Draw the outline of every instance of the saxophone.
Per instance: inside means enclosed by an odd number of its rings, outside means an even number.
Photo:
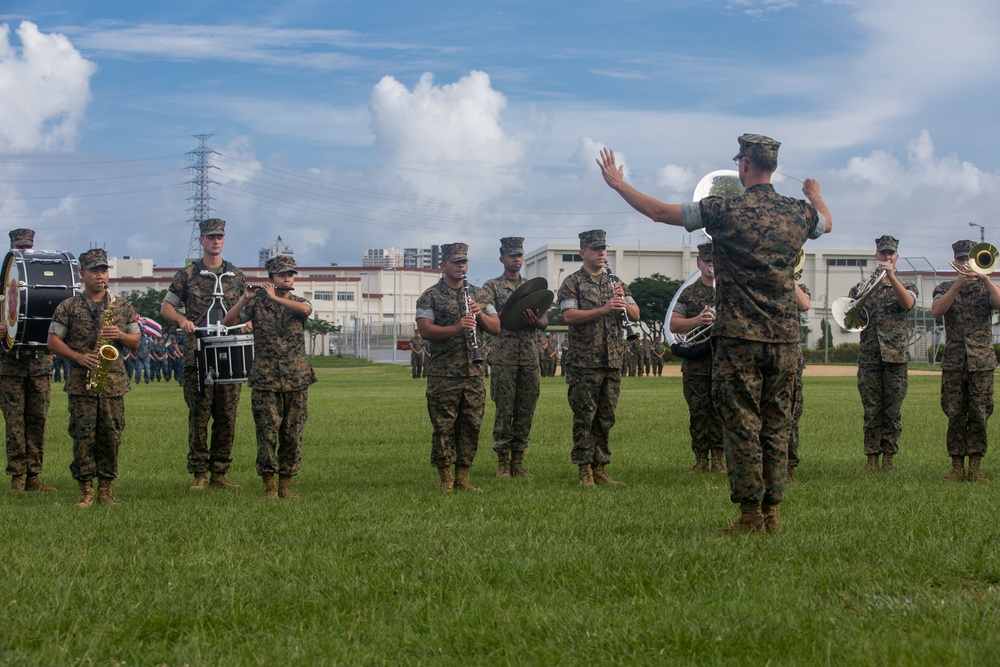
[[[101,360],[99,366],[88,371],[87,380],[85,387],[90,392],[96,394],[103,393],[109,374],[111,366],[119,357],[119,351],[108,339],[102,338],[99,332],[94,351],[100,356]],[[108,290],[109,301],[102,318],[101,328],[113,325],[115,302],[115,296]]]

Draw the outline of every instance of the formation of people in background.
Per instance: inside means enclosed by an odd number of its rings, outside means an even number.
[[[180,331],[172,337],[143,334],[134,307],[108,291],[108,259],[103,249],[90,249],[78,257],[82,292],[62,301],[52,314],[44,346],[12,345],[2,321],[0,335],[9,349],[0,355],[0,401],[6,425],[7,472],[12,493],[57,491],[42,481],[46,420],[51,397],[50,378],[65,383],[73,448],[71,474],[80,487],[76,507],[117,503],[118,451],[126,424],[124,398],[133,383],[179,381],[189,410],[187,472],[193,476],[192,491],[236,488],[228,478],[242,381],[250,383],[257,444],[256,466],[265,498],[298,498],[290,483],[300,473],[309,386],[318,380],[305,354],[304,326],[313,309],[309,301],[292,294],[297,268],[291,256],[268,260],[268,283],[250,286],[239,269],[222,257],[226,222],[212,218],[201,223],[201,257],[176,273],[159,312]],[[798,314],[811,308],[810,291],[793,269],[802,244],[832,231],[832,216],[814,179],[803,181],[804,201],[778,195],[771,184],[780,144],[763,135],[741,135],[735,160],[744,192],[735,196],[711,196],[686,204],[666,204],[627,185],[611,149],[603,149],[598,161],[605,182],[636,210],[656,222],[707,232],[712,241],[698,245],[698,279],[678,294],[667,326],[684,341],[681,368],[695,473],[728,473],[731,502],[739,506],[739,517],[721,532],[780,532],[780,505],[799,465],[798,423],[804,408]],[[607,264],[607,233],[596,228],[579,234],[582,267],[562,280],[555,298],[568,330],[562,340],[548,332],[547,311],[532,307],[511,310],[522,287],[523,237],[500,238],[501,274],[479,287],[468,284],[468,245],[457,243],[442,245],[441,280],[420,295],[410,347],[412,379],[427,377],[426,395],[431,431],[430,464],[438,470],[438,490],[482,492],[471,480],[486,403],[485,379],[491,366],[490,395],[497,409],[492,431],[498,478],[532,477],[525,465],[542,377],[564,375],[572,421],[570,459],[581,487],[622,484],[607,472],[612,460],[611,438],[623,375],[660,377],[667,345],[656,335],[627,342],[624,333],[641,315],[635,299]],[[942,364],[941,407],[948,421],[946,449],[953,465],[944,481],[988,482],[980,466],[987,451],[987,423],[992,413],[996,360],[990,326],[1000,306],[1000,290],[985,272],[972,268],[974,242],[962,239],[952,246],[957,277],[934,288],[932,316],[945,319],[946,343]],[[906,315],[916,304],[917,287],[896,275],[899,240],[885,234],[874,241],[877,271],[849,291],[856,315],[863,315],[856,378],[862,406],[864,470],[891,472],[900,445],[901,406],[907,392]],[[251,329],[256,361],[246,377],[218,383],[206,377],[199,335]],[[10,232],[12,253],[32,252],[34,231],[21,228]]]

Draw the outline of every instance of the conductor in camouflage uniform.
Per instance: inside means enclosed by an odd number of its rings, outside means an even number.
[[[961,270],[957,280],[940,283],[933,292],[932,314],[934,318],[944,317],[946,336],[945,352],[942,361],[941,406],[948,419],[946,442],[948,455],[952,458],[952,470],[944,481],[961,481],[984,482],[988,481],[979,468],[987,450],[987,422],[993,411],[994,377],[996,357],[992,342],[992,318],[995,311],[1000,310],[1000,289],[988,276],[974,272],[969,268],[969,255],[974,243],[968,239],[953,243],[955,263]],[[963,467],[968,456],[968,473]]]
[[[202,274],[234,274],[222,277],[221,282],[224,295],[222,312],[212,313],[212,323],[217,323],[244,292],[246,280],[240,269],[222,258],[226,221],[214,218],[201,221],[199,243],[203,250],[203,256],[176,273],[161,306],[160,315],[178,326],[185,336],[183,382],[184,397],[189,409],[189,450],[186,469],[195,477],[191,490],[202,490],[209,487],[226,488],[239,486],[225,478],[231,464],[238,406],[242,387],[240,383],[204,385],[204,392],[199,392],[196,327],[204,327],[216,285],[215,276]],[[210,447],[208,436],[210,419],[212,423]]]
[[[548,326],[547,314],[527,309],[521,314],[526,326],[515,331],[502,327],[491,343],[492,371],[490,394],[496,408],[493,438],[498,460],[497,478],[531,477],[522,464],[529,443],[531,426],[540,390],[540,352],[536,333]],[[523,237],[505,237],[500,240],[500,261],[504,268],[503,274],[486,281],[482,288],[488,295],[495,309],[502,311],[513,292],[527,281],[519,274],[523,263]],[[548,335],[544,349],[555,351],[556,341]]]
[[[611,460],[609,433],[615,422],[615,412],[620,394],[622,359],[626,345],[622,324],[623,311],[630,321],[639,321],[639,308],[625,285],[616,277],[613,282],[603,269],[608,258],[605,230],[591,230],[580,233],[580,252],[584,267],[564,278],[556,298],[568,328],[569,346],[564,367],[568,391],[568,401],[573,414],[573,447],[570,460],[579,468],[579,485],[589,487],[599,484],[620,484],[604,470]]]
[[[413,380],[421,378],[423,370],[423,356],[425,343],[421,337],[418,330],[414,330],[414,334],[409,341],[411,354],[411,372]]]
[[[472,286],[464,290],[468,260],[468,246],[463,243],[452,243],[441,246],[443,275],[438,283],[424,291],[417,301],[416,320],[421,336],[429,343],[430,357],[426,367],[428,412],[433,428],[431,455],[431,464],[438,469],[441,491],[463,490],[482,492],[469,481],[469,474],[477,450],[486,397],[483,381],[483,363],[474,363],[474,340],[478,343],[477,326],[494,335],[500,332],[499,318],[487,292]],[[455,468],[454,478],[451,471],[452,464]]]
[[[256,428],[257,446],[256,472],[262,478],[265,498],[299,498],[291,489],[291,480],[300,473],[303,435],[308,415],[308,386],[318,381],[305,352],[305,325],[313,310],[310,301],[291,293],[296,272],[294,258],[284,254],[268,259],[265,265],[270,281],[259,287],[247,286],[242,296],[223,318],[223,325],[234,326],[241,322],[253,321],[254,364],[247,380],[252,390],[251,403]]]
[[[121,351],[124,346],[134,350],[138,348],[140,336],[136,311],[126,300],[112,297],[106,288],[108,277],[108,263],[105,251],[99,248],[86,251],[79,257],[81,282],[85,291],[62,302],[56,307],[49,329],[47,344],[49,350],[69,360],[72,366],[63,390],[68,394],[69,420],[69,434],[73,440],[73,457],[70,469],[81,490],[76,507],[87,508],[94,504],[93,478],[98,478],[97,502],[104,504],[118,503],[113,494],[113,482],[118,476],[118,453],[125,422],[124,394],[130,390],[130,382],[125,372]],[[102,366],[106,365],[106,379],[102,388],[99,383],[91,384],[90,371]],[[98,353],[98,346],[112,345],[120,354],[111,362],[102,361],[105,357]]]
[[[872,472],[878,468],[881,454],[883,471],[893,470],[893,457],[898,451],[898,440],[901,433],[901,407],[908,388],[906,314],[914,307],[918,289],[914,282],[902,283],[896,274],[895,267],[898,260],[898,239],[884,235],[875,240],[877,267],[886,271],[886,275],[872,290],[862,310],[868,314],[868,325],[861,331],[858,364],[858,386],[864,413],[864,451],[867,458],[865,469]],[[860,288],[866,283],[862,282],[850,289],[849,297],[858,298]]]
[[[51,394],[50,376],[53,368],[52,356],[38,346],[16,346],[11,350],[0,351],[0,405],[5,419],[7,465],[6,472],[11,478],[10,492],[17,493],[24,491],[54,492],[55,488],[45,485],[39,478],[43,468],[45,429]],[[23,252],[33,249],[34,231],[22,228],[9,231],[11,248]],[[8,333],[4,317],[0,322],[0,340],[5,339]]]
[[[799,422],[804,409],[803,398],[803,375],[805,367],[804,356],[802,352],[801,341],[797,349],[796,362],[796,372],[792,394],[791,419],[791,436],[788,453],[788,470],[787,483],[795,483],[794,471],[799,465],[798,451],[799,447]],[[796,283],[795,288],[795,301],[799,313],[808,311],[811,306],[811,292],[804,283]]]
[[[724,438],[732,501],[740,505],[740,517],[723,532],[779,532],[780,523],[779,507],[784,495],[790,427],[790,408],[796,349],[799,344],[799,319],[794,298],[794,266],[797,252],[808,238],[817,238],[832,228],[832,217],[821,196],[819,183],[810,178],[804,181],[802,190],[808,202],[778,195],[769,181],[777,166],[779,142],[763,135],[745,134],[739,137],[739,153],[734,157],[744,192],[732,197],[709,196],[696,203],[666,204],[625,184],[622,170],[615,163],[613,150],[604,149],[598,163],[607,184],[618,192],[631,206],[653,220],[694,231],[703,228],[712,238],[716,283],[716,319],[713,328],[713,398],[724,422]]]
[[[683,393],[689,409],[689,431],[691,438],[691,447],[696,459],[689,473],[726,473],[722,420],[716,408],[712,394],[712,356],[710,340],[706,339],[702,344],[683,348],[681,369]],[[677,298],[669,324],[671,332],[675,334],[687,334],[696,329],[711,328],[715,320],[715,285],[712,242],[698,244],[697,268],[700,272],[699,280],[686,287]]]

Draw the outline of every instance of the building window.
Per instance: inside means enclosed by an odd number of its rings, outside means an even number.
[[[333,291],[323,291],[317,290],[314,294],[314,300],[319,301],[333,301]]]
[[[838,259],[827,259],[827,266],[848,266],[867,267],[868,261],[867,259],[848,258],[842,258]]]
[[[342,302],[355,301],[355,296],[354,292],[344,291],[337,291],[337,301]]]
[[[562,254],[562,262],[581,262],[582,264],[583,258],[579,254]]]

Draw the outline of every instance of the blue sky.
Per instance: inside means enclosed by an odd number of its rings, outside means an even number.
[[[818,242],[829,247],[867,248],[883,232],[901,238],[901,253],[924,267],[946,268],[951,242],[980,234],[967,223],[983,224],[990,240],[1000,189],[996,114],[1000,56],[1000,2],[968,0],[932,5],[901,0],[675,0],[577,3],[563,2],[202,2],[140,3],[7,0],[0,9],[0,137],[0,228],[36,227],[41,245],[78,252],[96,243],[115,255],[153,257],[159,265],[177,265],[187,253],[191,219],[186,154],[197,146],[194,134],[213,134],[212,211],[230,222],[226,255],[240,264],[255,264],[257,252],[280,235],[294,248],[298,263],[357,265],[365,248],[467,241],[472,246],[474,278],[496,272],[497,237],[522,234],[529,248],[549,242],[573,242],[581,229],[606,228],[612,243],[655,245],[688,243],[682,231],[653,224],[634,213],[603,184],[593,160],[601,146],[611,146],[624,159],[631,183],[667,201],[687,201],[700,175],[729,166],[742,132],[765,133],[782,141],[781,172],[818,179],[834,215],[834,233]],[[776,180],[778,191],[799,196],[798,183]]]

